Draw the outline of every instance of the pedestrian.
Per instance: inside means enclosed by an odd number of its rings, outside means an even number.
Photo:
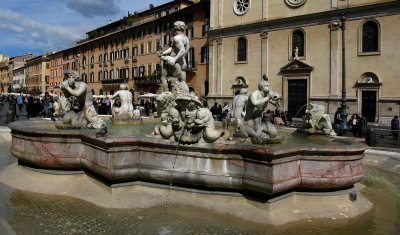
[[[341,136],[344,134],[344,123],[341,116],[341,107],[338,107],[337,111],[335,113],[334,122],[334,126],[336,127],[335,129],[338,135]]]
[[[24,99],[22,93],[17,97],[17,103],[19,111],[20,112],[21,112],[23,107],[24,101]]]
[[[396,140],[398,139],[399,124],[399,120],[397,114],[391,121],[391,130],[395,132],[391,133],[393,134],[393,139],[397,139]]]
[[[361,137],[361,120],[358,114],[356,113],[354,113],[347,123],[350,129],[353,134],[354,137]]]

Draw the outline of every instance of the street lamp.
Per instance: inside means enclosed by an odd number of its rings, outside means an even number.
[[[346,72],[345,53],[345,35],[346,19],[344,15],[345,14],[343,14],[340,20],[341,20],[341,24],[340,26],[342,34],[342,89],[341,108],[341,118],[344,123],[343,131],[347,131],[348,130],[347,121],[347,117],[348,115],[346,110],[347,106],[346,89]]]

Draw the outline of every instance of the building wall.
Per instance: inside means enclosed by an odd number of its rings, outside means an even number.
[[[307,102],[317,102],[325,105],[329,113],[333,114],[340,103],[342,82],[342,47],[341,43],[342,35],[342,29],[332,26],[334,21],[340,23],[341,14],[345,13],[346,19],[345,37],[346,59],[346,87],[348,103],[348,113],[362,113],[362,95],[364,91],[377,90],[376,121],[385,122],[395,115],[399,115],[400,92],[396,91],[400,85],[400,81],[395,77],[400,73],[400,68],[394,65],[400,58],[400,54],[393,49],[400,38],[400,34],[392,33],[399,31],[399,5],[391,1],[321,1],[308,1],[302,6],[298,8],[287,7],[283,1],[252,1],[251,6],[247,13],[242,16],[237,16],[232,9],[232,1],[212,1],[211,8],[212,13],[210,39],[210,52],[211,56],[210,69],[210,94],[207,98],[223,102],[232,100],[237,77],[244,77],[248,85],[249,93],[257,89],[257,85],[263,74],[268,75],[272,89],[280,93],[287,98],[288,94],[288,79],[307,79]],[[303,30],[305,37],[305,55],[297,59],[312,68],[310,74],[286,74],[280,69],[296,60],[292,57],[291,38],[295,29]],[[362,33],[362,25],[368,20],[374,20],[380,27],[380,48],[379,53],[360,53]],[[236,62],[237,41],[240,36],[247,39],[248,58],[246,62]],[[378,79],[375,84],[365,84],[364,79],[367,73],[375,75]],[[284,101],[284,109],[288,109],[288,102]],[[331,13],[320,13],[332,9]],[[224,12],[219,17],[217,12]],[[335,8],[341,8],[340,13]]]
[[[162,13],[160,17],[156,17],[152,20],[148,22],[149,14],[155,14],[150,12],[145,16],[146,22],[142,24],[135,23],[133,27],[126,26],[116,30],[108,29],[111,33],[81,41],[77,45],[62,52],[64,57],[63,66],[65,70],[68,64],[70,64],[70,69],[78,69],[71,66],[75,61],[79,61],[79,71],[81,75],[87,74],[87,81],[90,88],[97,95],[101,94],[108,95],[118,90],[121,82],[127,84],[128,88],[134,90],[134,99],[135,103],[139,103],[138,95],[150,92],[159,93],[163,91],[160,83],[146,83],[140,82],[144,80],[148,81],[148,78],[133,77],[133,67],[145,66],[145,77],[153,74],[156,69],[156,65],[161,63],[157,54],[156,41],[160,40],[164,50],[168,49],[168,44],[164,42],[164,36],[171,33],[172,25],[176,20],[181,20],[185,22],[188,27],[193,27],[194,32],[193,36],[190,40],[190,44],[194,47],[195,57],[195,68],[187,73],[187,80],[188,86],[192,88],[198,96],[205,96],[205,82],[208,78],[207,63],[200,63],[201,59],[201,47],[207,44],[207,36],[202,34],[203,25],[209,22],[204,18],[208,17],[209,11],[209,2],[205,1],[192,6],[183,2],[178,11],[170,10],[169,14]],[[116,59],[111,63],[110,53],[126,49],[129,51],[129,59],[121,58]],[[106,81],[102,78],[98,78],[99,71],[103,72],[106,71],[110,74],[110,70],[114,70],[114,81]],[[129,76],[121,81],[116,74],[117,69],[125,69],[129,69]],[[170,30],[162,30],[158,32],[154,29],[158,26],[163,25],[168,22],[170,23]],[[106,65],[99,61],[99,55],[102,55],[102,61],[104,61],[104,54],[107,54],[108,60]],[[138,56],[133,59],[133,47],[138,47]],[[140,47],[142,43],[144,46],[144,54],[140,53]],[[146,32],[144,38],[136,36],[142,32]],[[94,81],[90,81],[90,73],[94,72]],[[175,9],[177,1],[171,3],[172,9]],[[85,55],[87,63],[83,67],[83,56]],[[94,55],[94,62],[92,66],[90,63],[90,58]],[[151,42],[151,49],[149,52],[148,43]],[[162,11],[168,10],[166,4]],[[116,26],[121,23],[115,22]],[[151,66],[151,70],[149,72],[149,66]]]

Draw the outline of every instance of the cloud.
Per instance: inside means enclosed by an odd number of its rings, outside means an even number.
[[[0,9],[0,35],[2,31],[15,41],[24,42],[25,46],[40,49],[41,51],[45,51],[69,47],[74,45],[74,41],[80,38],[80,35],[73,30],[67,27],[56,25],[40,23],[34,20],[25,17],[15,12],[8,9]]]
[[[77,12],[83,16],[84,17],[90,18],[94,16],[111,16],[120,13],[120,8],[115,4],[114,0],[66,0],[66,3],[67,7]]]

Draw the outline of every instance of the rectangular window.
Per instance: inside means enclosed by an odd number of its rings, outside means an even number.
[[[207,63],[209,58],[209,48],[206,44],[205,46],[201,47],[201,63]]]
[[[152,53],[152,43],[150,40],[147,44],[148,53]]]
[[[194,49],[195,48],[191,47],[188,52],[187,55],[187,67],[190,69],[194,69],[195,67],[194,53]]]
[[[130,67],[128,67],[124,69],[125,72],[124,77],[125,79],[129,79],[129,73],[130,75],[129,68]]]
[[[194,34],[193,36],[193,27],[188,28],[186,30],[186,34],[189,39],[193,38]]]
[[[162,50],[161,42],[162,41],[158,40],[156,42],[156,51],[158,51]]]
[[[203,37],[207,36],[207,32],[209,31],[209,24],[204,24],[202,27],[202,35]]]
[[[152,64],[148,64],[148,76],[152,75]]]
[[[110,70],[110,79],[114,79],[114,70]]]
[[[140,44],[140,54],[143,55],[144,53],[144,44],[142,44],[144,43]]]
[[[165,34],[164,37],[164,45],[169,45],[170,39],[170,35],[169,34]]]
[[[133,78],[138,77],[138,67],[134,66],[132,72],[132,76],[135,77]]]
[[[139,77],[141,77],[145,76],[145,66],[140,66],[139,69]]]

